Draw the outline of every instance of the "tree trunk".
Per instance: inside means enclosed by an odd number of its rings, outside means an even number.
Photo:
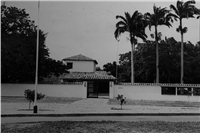
[[[29,109],[30,111],[31,102],[29,102]]]
[[[155,34],[156,48],[156,83],[159,83],[159,56],[158,43],[157,29],[157,26],[155,26]]]
[[[134,44],[131,43],[131,49],[132,47],[131,56],[131,84],[135,83],[134,82],[134,51],[135,47]]]
[[[183,38],[182,25],[182,19],[180,19],[180,26],[181,30],[180,28],[181,32],[181,77],[180,81],[181,79],[181,84],[185,83],[184,82],[184,55],[183,54],[184,48],[183,44],[184,46],[183,42]]]
[[[184,48],[183,44],[184,46],[183,41],[183,34],[181,34],[181,84],[185,83],[184,82],[184,57],[183,53],[184,49],[183,46]]]

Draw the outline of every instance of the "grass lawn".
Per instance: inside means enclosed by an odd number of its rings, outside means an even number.
[[[135,122],[122,122],[102,121],[78,122],[68,121],[67,121],[59,121],[55,122],[48,122],[30,123],[10,124],[2,124],[1,128],[1,132],[4,133],[199,133],[200,129],[200,122],[165,122],[157,121],[153,122],[149,121]]]
[[[152,106],[160,106],[175,107],[200,107],[200,102],[190,102],[174,101],[161,101],[145,100],[131,100],[127,99],[126,101],[127,101],[125,105],[137,105]],[[108,104],[113,105],[119,105],[119,101],[116,99],[109,99]]]
[[[38,100],[38,103],[61,103],[59,104],[66,103],[70,103],[83,99],[81,98],[65,97],[45,97],[44,99]],[[28,102],[24,97],[18,96],[2,96],[1,98],[1,102],[7,103],[5,102],[12,103],[19,103]]]

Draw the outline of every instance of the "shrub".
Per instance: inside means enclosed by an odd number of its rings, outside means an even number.
[[[30,106],[33,101],[34,103],[35,97],[35,90],[32,90],[28,89],[24,91],[24,95],[25,97],[29,102],[29,108],[30,110]],[[45,96],[45,95],[41,93],[37,93],[37,100],[43,99]]]
[[[121,108],[122,110],[122,105],[125,104],[126,104],[126,97],[123,98],[123,95],[119,95],[119,93],[117,98],[116,96],[117,100],[121,101],[120,102]]]

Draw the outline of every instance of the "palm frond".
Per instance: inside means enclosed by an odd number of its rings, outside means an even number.
[[[131,25],[132,21],[131,23],[131,17],[129,13],[127,12],[125,12],[126,22],[127,20],[127,25]]]
[[[187,26],[186,28],[185,26],[182,30],[182,33],[185,34],[188,30]]]
[[[115,39],[119,41],[118,39],[120,35],[126,31],[126,27],[118,27],[115,31],[114,33]]]
[[[154,34],[150,34],[150,35],[153,40],[155,35]]]
[[[180,32],[180,25],[177,29],[176,27],[176,31],[179,32]]]
[[[170,10],[171,9],[175,12],[178,17],[179,13],[179,12],[175,6],[171,4],[170,6]]]
[[[183,5],[183,8],[186,8],[191,5],[197,3],[193,0],[188,0],[190,1],[186,1]]]
[[[120,21],[116,23],[116,28],[123,26],[123,27],[128,25],[123,21]]]
[[[170,13],[166,15],[166,18],[170,20],[172,21],[170,22],[173,22],[173,18],[176,22],[179,17],[177,15]]]
[[[133,13],[132,18],[132,19],[135,18],[137,18],[139,13],[137,10]]]
[[[142,39],[144,41],[146,41],[147,36],[144,31],[140,32],[137,32],[135,36]]]
[[[169,28],[173,26],[171,24],[168,20],[167,23],[166,21],[164,25],[168,26]]]
[[[116,19],[120,18],[121,19],[126,23],[127,23],[127,20],[122,16],[118,15],[117,14]]]
[[[132,16],[127,12],[125,12],[125,17],[120,16],[116,16],[116,18],[120,18],[123,20],[116,23],[116,29],[114,33],[115,38],[118,40],[119,36],[123,33],[125,32],[129,32],[130,34],[130,40],[132,44],[133,44],[137,43],[137,39],[135,38],[136,36],[144,40],[148,37],[147,36],[145,33],[145,28],[148,24],[148,23],[144,17],[145,16],[141,13],[137,11],[135,11]]]

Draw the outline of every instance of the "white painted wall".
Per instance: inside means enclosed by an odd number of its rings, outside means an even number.
[[[96,69],[96,63],[95,65],[94,61],[65,61],[66,65],[67,63],[68,62],[72,62],[73,64],[73,68],[68,70],[71,72],[94,72]]]
[[[84,84],[61,84],[57,85],[49,84],[39,84],[37,90],[37,92],[45,94],[46,96],[61,97],[75,97],[86,98],[87,90],[83,85]],[[35,89],[35,85],[33,84],[1,84],[1,96],[24,96],[24,90],[29,89],[33,90]]]
[[[153,86],[137,85],[115,85],[114,92],[114,97],[117,97],[118,94],[122,94],[125,97],[129,99],[142,100],[152,100],[169,101],[188,101],[188,96],[178,95],[162,95],[161,92],[161,86],[156,86],[158,85]],[[200,102],[200,96],[191,96],[189,99],[189,101],[191,101]]]
[[[191,96],[188,100],[188,96],[178,95],[162,95],[161,92],[161,86],[157,85],[144,85],[146,84],[140,85],[114,85],[111,81],[109,85],[110,92],[109,97],[112,98],[117,97],[118,93],[124,95],[127,99],[146,100],[150,100],[171,101],[191,101],[200,102],[200,96]],[[37,91],[42,93],[48,96],[59,97],[75,97],[86,98],[87,96],[87,82],[85,81],[84,80],[83,84],[55,84],[57,85],[51,84],[39,84],[38,87]],[[34,90],[35,85],[33,84],[1,84],[1,96],[24,96],[24,90],[29,89]],[[200,86],[196,86],[196,87],[200,87]]]

